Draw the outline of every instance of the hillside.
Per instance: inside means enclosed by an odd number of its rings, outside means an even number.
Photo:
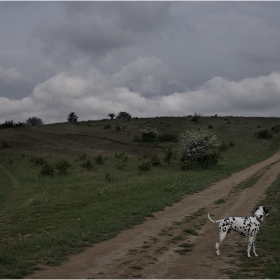
[[[145,218],[169,205],[179,201],[187,194],[191,195],[204,189],[212,183],[227,177],[234,172],[266,159],[279,149],[280,139],[279,126],[280,120],[276,118],[208,117],[201,117],[198,122],[191,121],[192,117],[160,117],[161,118],[103,120],[5,129],[0,130],[1,181],[2,195],[0,199],[0,235],[1,241],[0,250],[3,267],[0,273],[1,278],[20,278],[31,273],[38,264],[57,265],[69,255],[81,251],[86,247],[117,235],[121,230],[143,222]],[[199,128],[203,127],[215,133],[222,144],[218,149],[220,156],[217,164],[208,170],[198,171],[181,171],[178,155],[180,144],[180,134],[187,130]],[[167,141],[166,135],[172,136],[173,142],[158,141],[151,143],[141,142],[141,129],[149,128],[157,128],[159,139]],[[40,176],[43,167],[47,163],[53,168],[54,176]],[[271,137],[265,139],[256,137],[256,132],[268,130]],[[139,167],[156,159],[157,164],[151,165],[151,169],[139,171]],[[168,148],[173,152],[170,164],[164,161]],[[68,169],[63,173],[63,166]]]

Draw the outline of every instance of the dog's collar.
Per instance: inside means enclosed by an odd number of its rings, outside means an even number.
[[[256,215],[253,216],[257,219],[257,221],[260,223],[262,223],[262,220]]]

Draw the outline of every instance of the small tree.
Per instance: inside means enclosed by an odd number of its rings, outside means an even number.
[[[26,120],[26,125],[28,126],[32,126],[43,125],[43,122],[40,118],[36,117],[31,117]]]
[[[114,113],[109,113],[108,115],[111,119],[112,121],[114,119],[115,115]]]
[[[70,122],[77,122],[78,118],[78,116],[73,112],[71,112],[68,116],[67,121]]]
[[[182,143],[179,152],[180,158],[182,162],[189,162],[188,166],[191,167],[191,164],[205,168],[206,168],[213,164],[217,163],[217,155],[213,149],[221,144],[220,143],[214,133],[210,133],[202,128],[198,130],[187,131],[181,135]]]

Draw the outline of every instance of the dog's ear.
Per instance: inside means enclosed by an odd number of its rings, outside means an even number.
[[[263,206],[264,213],[266,214],[270,213],[269,212],[268,208],[264,207]]]
[[[254,209],[257,211],[260,207],[258,206]]]

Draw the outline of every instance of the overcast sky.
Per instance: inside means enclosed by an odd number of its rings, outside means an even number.
[[[203,115],[264,116],[280,117],[280,2],[0,2],[0,123],[11,120],[24,122],[27,118],[35,116],[41,118],[44,123],[65,122],[70,112],[75,112],[81,121],[108,118],[109,113],[129,112],[133,117],[182,116],[198,113]]]

